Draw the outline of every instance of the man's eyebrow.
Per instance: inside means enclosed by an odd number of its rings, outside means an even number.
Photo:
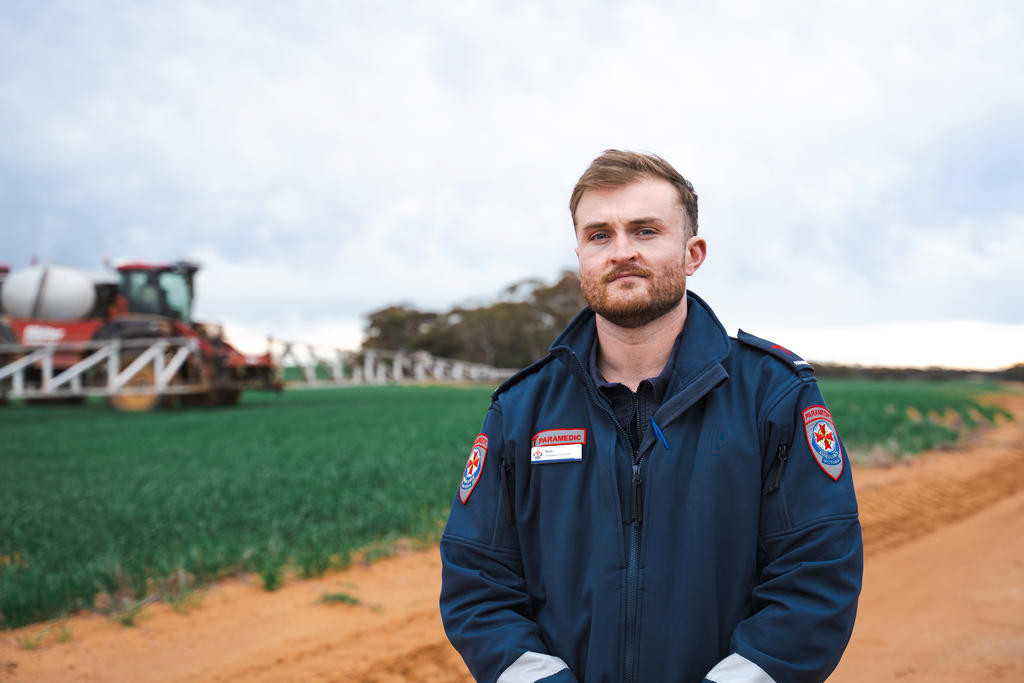
[[[629,220],[628,225],[633,226],[653,224],[663,224],[663,222],[658,216],[649,216],[647,217],[641,217]],[[599,229],[604,229],[609,227],[609,223],[604,221],[595,221],[584,225],[579,229],[583,231]]]
[[[648,217],[642,217],[630,220],[628,225],[656,224],[662,224],[663,222],[659,217],[655,216],[650,216]]]

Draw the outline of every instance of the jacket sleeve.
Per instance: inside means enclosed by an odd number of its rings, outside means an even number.
[[[761,425],[765,461],[758,557],[759,580],[752,594],[751,614],[736,627],[730,641],[731,653],[706,675],[709,681],[823,681],[837,665],[852,633],[863,570],[862,538],[848,456],[815,380],[801,378],[765,408],[767,414]]]
[[[486,416],[483,431],[476,439],[441,541],[442,581],[440,608],[446,634],[477,681],[563,683],[577,680],[563,660],[549,654],[536,625],[531,618],[531,604],[523,574],[523,567],[510,506],[512,452],[503,441],[501,405],[494,403]],[[477,473],[472,462],[475,457],[483,456]]]

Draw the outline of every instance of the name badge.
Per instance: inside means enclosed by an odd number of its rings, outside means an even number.
[[[563,462],[582,461],[582,444],[573,444],[542,446],[538,446],[533,448],[531,452],[531,464],[541,464]]]

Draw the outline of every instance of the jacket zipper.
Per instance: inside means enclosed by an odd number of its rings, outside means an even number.
[[[502,486],[504,490],[506,521],[507,525],[511,526],[514,522],[514,507],[513,503],[514,485],[512,475],[513,471],[511,463],[505,458],[502,458],[500,474]]]
[[[634,450],[633,477],[631,491],[631,497],[630,542],[627,570],[626,620],[624,673],[623,680],[627,683],[636,680],[637,661],[635,653],[639,637],[639,564],[640,538],[643,510],[641,466],[643,458],[636,458]]]
[[[630,437],[629,441],[632,454],[632,474],[630,504],[630,517],[625,523],[638,526],[642,521],[643,512],[642,507],[642,481],[640,469],[640,461],[637,456],[636,445]],[[633,416],[631,420],[631,428],[635,426],[635,431],[638,439],[640,434],[639,423],[639,399],[636,393],[633,393],[632,398]]]
[[[625,633],[623,683],[631,683],[636,680],[636,658],[635,654],[638,637],[638,602],[640,531],[643,513],[642,486],[642,470],[643,456],[639,456],[628,434],[611,409],[597,399],[589,375],[582,362],[575,353],[571,353],[585,379],[584,384],[593,403],[601,408],[611,419],[620,435],[630,446],[633,476],[631,484],[630,519],[625,522],[631,526],[629,550],[627,561],[626,624]],[[635,403],[633,413],[637,412]]]
[[[781,480],[788,458],[789,445],[785,443],[780,443],[777,450],[778,467],[774,479],[765,493],[769,494],[773,493],[779,489],[781,485]]]

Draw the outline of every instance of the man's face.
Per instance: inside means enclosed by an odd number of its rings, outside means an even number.
[[[632,329],[643,326],[678,307],[686,291],[686,277],[694,272],[702,260],[706,248],[703,238],[685,238],[684,214],[674,185],[660,178],[646,177],[624,186],[586,191],[582,196],[576,210],[577,253],[584,296],[594,312],[618,326]]]

